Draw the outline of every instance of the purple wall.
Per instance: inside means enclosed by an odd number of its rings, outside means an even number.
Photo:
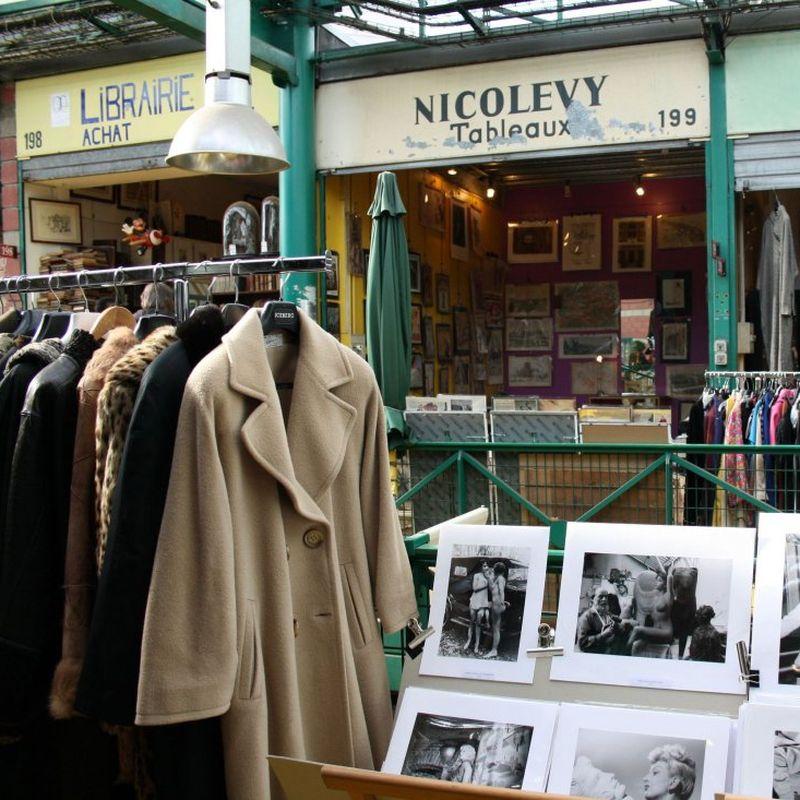
[[[571,187],[571,197],[565,197],[562,184],[539,189],[519,189],[507,191],[504,205],[507,221],[559,218],[574,214],[602,213],[602,270],[586,272],[563,272],[559,264],[510,265],[507,285],[530,282],[549,282],[551,286],[551,305],[554,299],[553,284],[582,281],[617,280],[621,299],[650,298],[657,300],[657,273],[661,271],[683,270],[692,272],[690,328],[691,343],[688,363],[706,363],[708,356],[708,332],[706,286],[706,250],[701,247],[659,251],[656,246],[657,214],[701,212],[705,210],[705,187],[703,178],[645,180],[646,195],[640,198],[635,195],[633,181],[598,184],[580,184]],[[652,272],[629,274],[612,273],[611,266],[613,233],[612,218],[646,214],[653,216]],[[570,360],[558,360],[558,334],[554,332],[553,386],[530,389],[508,389],[509,393],[560,397],[571,396]],[[666,369],[660,361],[660,318],[656,315],[655,326],[657,359],[656,372],[656,389],[659,394],[666,394]]]

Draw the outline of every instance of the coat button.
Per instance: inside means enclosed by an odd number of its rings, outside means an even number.
[[[312,549],[319,547],[324,541],[325,537],[323,532],[317,529],[308,529],[303,536],[303,541],[306,546]]]

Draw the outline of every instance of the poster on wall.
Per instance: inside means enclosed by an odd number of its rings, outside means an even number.
[[[539,220],[535,221],[516,222],[508,223],[508,259],[510,263],[549,263],[557,260],[558,244],[558,220]]]
[[[595,358],[600,355],[606,358],[612,358],[618,356],[618,339],[617,334],[610,333],[606,334],[568,334],[559,336],[559,358]]]
[[[419,674],[471,679],[533,683],[535,661],[527,656],[527,649],[537,647],[537,629],[541,619],[549,534],[548,528],[528,526],[453,526],[441,530],[429,621],[436,631],[425,643]]]
[[[530,319],[510,317],[506,321],[506,349],[510,351],[552,350],[553,342],[552,319],[540,319],[534,318]]]
[[[614,218],[613,224],[612,271],[618,273],[650,272],[652,262],[652,232],[650,215],[640,217],[628,217]]]
[[[538,283],[536,284],[507,284],[505,295],[505,311],[507,317],[550,317],[550,283]]]
[[[590,361],[575,361],[570,364],[571,372],[571,383],[572,393],[576,395],[602,395],[609,396],[618,394],[618,365],[616,360],[605,360],[598,362],[594,359]]]
[[[450,216],[451,220],[450,233],[450,254],[453,259],[461,261],[469,261],[469,255],[467,205],[454,199],[450,199]]]
[[[601,234],[601,222],[602,218],[600,214],[566,216],[563,218],[562,241],[562,271],[590,271],[600,270],[602,265]]]
[[[556,331],[563,332],[577,330],[619,330],[619,319],[620,303],[618,283],[614,281],[598,281],[594,282],[564,283],[555,285],[556,309]]]
[[[404,693],[382,772],[440,780],[456,783],[544,792],[552,740],[558,711],[558,704],[441,691],[411,687]]]
[[[419,218],[421,225],[428,228],[436,231],[443,232],[445,227],[445,196],[441,191],[431,186],[420,184],[419,187],[420,201],[419,206]]]
[[[508,386],[513,387],[527,387],[548,386],[552,385],[552,356],[508,356]]]
[[[695,527],[569,522],[567,529],[556,644],[565,648],[565,655],[553,662],[550,679],[599,684],[735,694],[745,694],[734,643],[747,640],[750,624],[750,608],[755,530],[745,528]]]
[[[657,216],[657,248],[662,249],[679,249],[706,246],[706,212],[687,214],[662,214]]]
[[[563,704],[560,709],[547,792],[556,794],[624,800],[639,798],[646,800],[713,800],[726,782],[732,722],[726,717],[664,711],[571,704]]]

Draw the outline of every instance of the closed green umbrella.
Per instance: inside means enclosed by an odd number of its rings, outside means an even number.
[[[394,173],[382,171],[379,175],[373,202],[368,211],[373,220],[367,282],[366,309],[366,330],[368,359],[375,373],[387,411],[390,427],[402,423],[390,409],[403,410],[409,388],[412,353],[411,336],[411,313],[410,270],[407,241],[403,218],[406,213]]]

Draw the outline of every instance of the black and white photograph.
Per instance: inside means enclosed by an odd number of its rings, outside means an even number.
[[[748,636],[754,530],[597,523],[568,523],[556,643],[568,649],[564,657],[554,661],[550,678],[617,685],[653,685],[662,688],[741,694],[742,689],[734,643]]]
[[[426,643],[420,673],[449,676],[530,682],[533,677],[533,661],[527,658],[526,649],[534,645],[541,609],[547,542],[543,528],[504,526],[482,527],[472,526],[468,528],[448,528],[441,532],[431,612],[431,623],[437,631]]]
[[[713,800],[714,794],[725,790],[732,721],[725,717],[661,711],[581,705],[564,705],[561,710],[554,745],[548,792],[611,800]]]
[[[404,694],[382,771],[467,785],[544,791],[558,704],[423,689],[411,687]]]

